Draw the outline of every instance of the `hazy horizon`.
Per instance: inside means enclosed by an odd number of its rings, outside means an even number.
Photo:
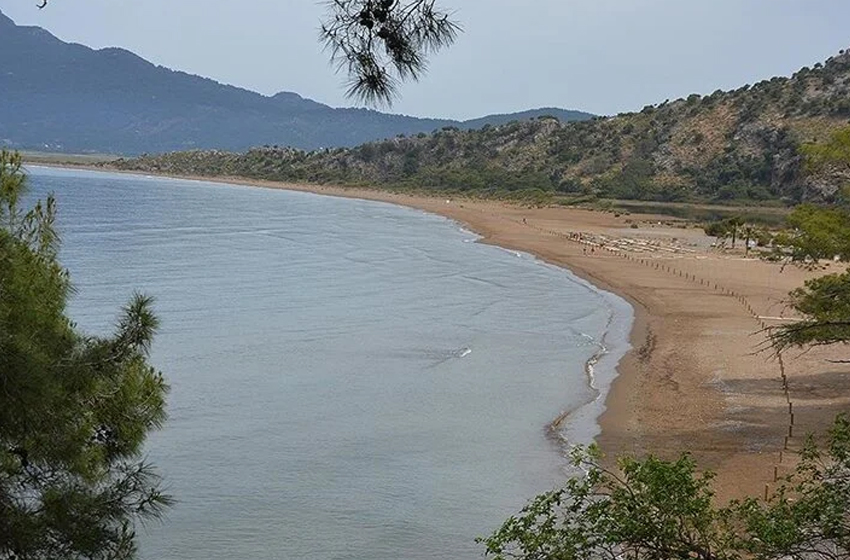
[[[833,0],[718,0],[706,6],[668,0],[600,1],[592,3],[569,0],[540,0],[532,10],[517,0],[449,0],[439,3],[454,10],[465,31],[455,45],[432,58],[430,71],[420,82],[403,85],[400,99],[386,111],[423,117],[469,119],[495,113],[508,113],[542,107],[557,107],[609,115],[688,95],[732,89],[776,76],[785,76],[832,56],[850,45],[843,23],[850,18],[850,3]],[[47,9],[38,10],[35,1],[0,0],[0,10],[21,25],[39,25],[63,40],[98,48],[117,46],[131,51],[151,62],[268,95],[287,90],[332,106],[357,106],[344,96],[343,76],[335,74],[317,40],[317,29],[325,8],[320,3],[306,2],[294,7],[269,0],[258,0],[247,10],[244,3],[152,0],[119,4],[111,0],[94,0],[84,3],[51,2]]]

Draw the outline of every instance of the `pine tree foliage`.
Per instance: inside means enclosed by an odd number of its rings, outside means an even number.
[[[137,294],[125,307],[113,335],[106,337],[89,336],[79,331],[66,315],[66,304],[72,288],[68,274],[57,261],[59,241],[54,229],[56,206],[52,196],[24,212],[20,205],[27,186],[19,155],[0,152],[0,558],[33,559],[128,559],[135,555],[134,526],[138,521],[157,517],[172,500],[159,489],[159,478],[140,455],[147,434],[164,422],[167,387],[161,374],[148,364],[147,355],[158,321],[151,311],[151,299]]]
[[[807,281],[804,287],[794,290],[790,295],[790,305],[804,316],[804,320],[788,324],[772,331],[771,336],[774,347],[780,351],[790,347],[819,346],[835,344],[847,344],[850,340],[850,270],[841,274],[831,274]]]
[[[453,43],[460,29],[449,13],[437,6],[434,0],[329,0],[327,4],[327,16],[321,28],[320,38],[328,49],[338,69],[347,73],[349,80],[348,94],[369,104],[391,103],[402,80],[418,80],[427,67],[428,56],[440,49]]]

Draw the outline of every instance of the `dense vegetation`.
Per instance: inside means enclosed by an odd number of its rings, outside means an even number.
[[[672,462],[650,457],[641,460],[622,458],[615,471],[603,468],[596,448],[574,450],[573,463],[583,474],[570,480],[563,488],[538,496],[516,516],[507,520],[501,528],[482,541],[489,556],[497,560],[517,559],[522,560],[672,560],[676,559],[727,560],[746,559],[837,560],[850,558],[850,420],[839,416],[820,450],[812,437],[807,440],[794,473],[785,479],[775,492],[763,499],[753,497],[723,506],[715,505],[711,473],[699,473],[693,460],[687,454]]]
[[[51,198],[24,212],[19,205],[26,186],[19,157],[0,151],[0,558],[20,560],[97,559],[122,559],[134,557],[136,521],[157,516],[171,500],[160,492],[158,477],[141,458],[141,448],[148,432],[160,426],[165,417],[164,401],[167,388],[161,374],[148,365],[147,354],[157,322],[150,310],[150,299],[138,295],[128,304],[113,336],[96,337],[80,332],[66,315],[65,306],[72,287],[67,273],[57,261],[58,239],[54,231],[55,205]]]
[[[529,190],[551,195],[649,200],[655,201],[774,202],[833,201],[838,193],[827,168],[820,174],[806,173],[802,164],[807,143],[823,141],[850,119],[850,53],[843,52],[822,64],[800,70],[792,78],[775,78],[728,92],[717,92],[647,107],[640,112],[568,124],[543,116],[529,122],[513,122],[466,132],[449,126],[433,133],[364,144],[354,148],[306,152],[289,148],[260,147],[241,154],[197,151],[150,157],[120,163],[121,168],[202,175],[229,175],[288,181],[347,184],[366,184],[390,187],[478,193],[494,196]]]
[[[444,126],[480,126],[490,121],[465,123],[441,119],[423,119],[354,108],[336,109],[284,91],[271,97],[154,65],[125,50],[114,48],[95,50],[61,41],[41,28],[18,26],[0,13],[0,94],[0,147],[60,152],[122,154],[207,148],[241,150],[266,143],[293,146],[304,149],[353,145],[397,135],[431,131]],[[554,109],[531,111],[525,118],[551,112],[566,120],[591,118],[590,114]]]

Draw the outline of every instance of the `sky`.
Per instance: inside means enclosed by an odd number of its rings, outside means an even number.
[[[553,106],[607,115],[640,109],[645,105],[698,93],[705,94],[791,73],[825,59],[850,46],[850,0],[439,0],[438,4],[452,11],[465,30],[456,43],[432,58],[429,71],[420,82],[405,84],[390,112],[426,117],[466,119],[490,114]],[[345,97],[344,76],[335,73],[316,38],[325,6],[316,0],[52,0],[45,10],[36,9],[37,0],[0,0],[0,10],[19,24],[42,26],[63,40],[99,48],[118,45],[160,65],[200,75],[269,95],[288,90],[335,107],[356,105]]]

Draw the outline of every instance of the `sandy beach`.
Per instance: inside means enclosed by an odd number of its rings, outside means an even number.
[[[458,221],[481,236],[483,242],[530,253],[545,261],[568,269],[597,286],[622,296],[634,306],[635,320],[630,339],[633,349],[620,362],[600,422],[602,432],[597,441],[609,456],[652,453],[670,459],[688,450],[704,468],[716,471],[719,500],[762,494],[794,465],[794,453],[808,433],[824,432],[838,412],[850,410],[850,365],[829,362],[844,357],[839,347],[787,352],[780,360],[767,350],[765,328],[794,318],[783,302],[789,292],[809,278],[844,269],[832,263],[813,271],[765,262],[736,251],[717,251],[700,228],[665,216],[619,214],[562,207],[528,208],[502,202],[415,196],[376,190],[278,183],[229,177],[214,179],[223,182],[388,202],[424,210]],[[210,182],[208,177],[187,177]]]

